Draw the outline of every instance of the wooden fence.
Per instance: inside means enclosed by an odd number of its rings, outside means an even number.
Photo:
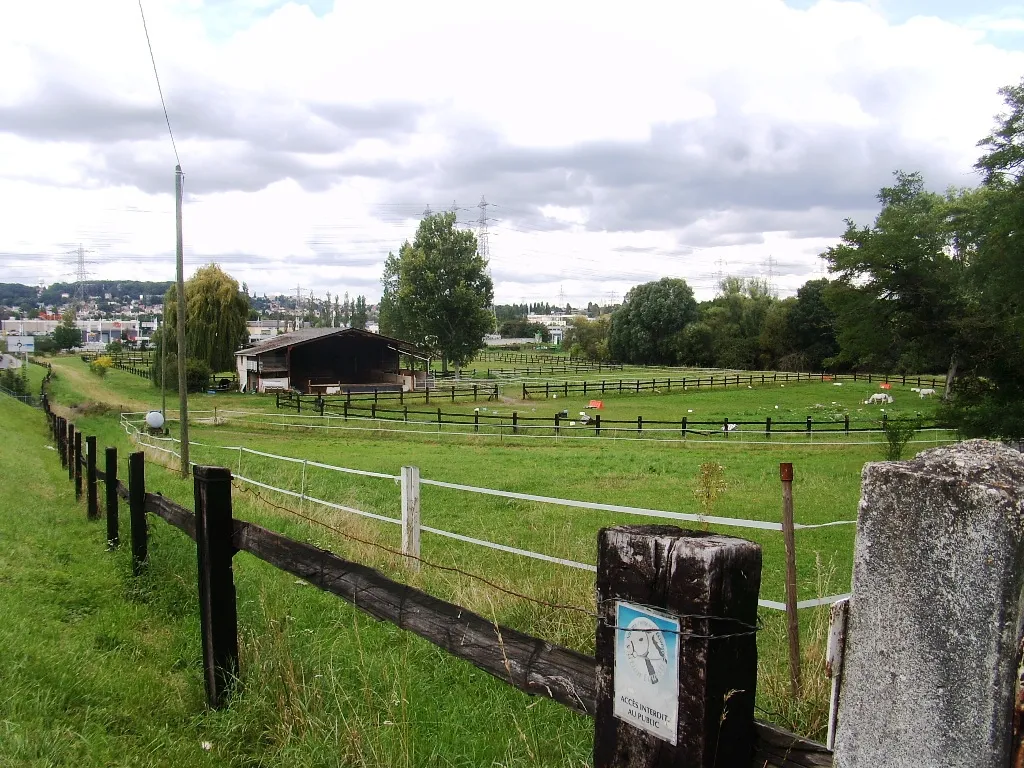
[[[545,355],[513,352],[488,350],[477,354],[476,360],[483,361],[502,362],[527,365],[537,363],[542,365],[557,364],[565,365],[582,364],[590,364],[595,361],[563,355]]]
[[[230,700],[232,681],[240,676],[236,600],[231,560],[243,551],[348,602],[374,617],[410,631],[528,694],[547,697],[582,715],[595,717],[594,765],[598,768],[649,768],[672,764],[795,768],[832,765],[830,751],[753,717],[756,676],[756,617],[761,548],[740,539],[661,526],[623,526],[602,530],[599,536],[597,654],[589,656],[496,623],[331,552],[234,517],[232,506],[233,477],[229,468],[197,466],[194,472],[195,512],[146,489],[144,453],[130,454],[127,486],[119,479],[116,447],[104,450],[104,470],[99,470],[96,437],[83,437],[73,424],[52,412],[45,397],[43,403],[59,456],[91,521],[101,518],[98,483],[105,482],[106,543],[111,547],[119,546],[119,503],[128,501],[133,574],[144,573],[148,561],[147,514],[159,517],[196,541],[204,676],[208,706],[221,708]],[[617,711],[613,681],[616,643],[629,629],[616,624],[618,606],[634,604],[674,616],[681,629],[668,635],[677,651],[677,730],[654,738]],[[686,585],[669,576],[686,565]],[[433,564],[418,558],[415,566]]]
[[[375,409],[377,403],[419,403],[468,401],[472,402],[497,400],[500,394],[499,385],[484,385],[475,383],[470,385],[454,385],[447,387],[435,387],[411,392],[373,389],[369,391],[348,391],[342,395],[304,395],[291,391],[275,392],[275,404],[277,408],[294,408],[298,414],[302,412],[304,406],[308,412],[324,415],[326,408],[343,412],[346,416],[350,410],[367,409],[360,403],[371,403]]]
[[[896,376],[870,374],[840,374],[785,372],[760,372],[762,373],[729,374],[676,378],[666,377],[570,382],[546,382],[542,385],[523,382],[522,399],[529,399],[531,395],[544,397],[578,395],[586,396],[613,393],[639,393],[645,391],[703,388],[750,386],[783,383],[810,382],[814,381],[827,382],[851,382],[915,384],[919,388],[945,389],[945,378],[900,375]]]
[[[369,419],[436,426],[450,425],[472,427],[474,432],[513,434],[531,434],[554,435],[586,433],[595,437],[620,437],[626,434],[682,437],[718,436],[725,439],[755,432],[769,440],[776,435],[852,434],[885,431],[889,417],[884,412],[879,419],[852,421],[847,413],[842,419],[816,420],[811,416],[799,421],[779,421],[769,417],[762,421],[723,419],[719,421],[698,421],[683,417],[677,420],[645,419],[642,415],[632,419],[603,419],[600,413],[589,414],[584,418],[569,415],[567,410],[558,411],[551,416],[520,416],[517,410],[508,415],[483,414],[479,409],[469,412],[449,412],[441,409],[421,410],[381,406],[374,402],[367,404],[342,399],[331,403],[329,398],[306,397],[307,408],[312,414],[338,416],[344,419]],[[301,396],[284,393],[279,396],[278,407],[302,409],[297,406]],[[951,428],[935,420],[920,420],[917,429],[944,429]]]

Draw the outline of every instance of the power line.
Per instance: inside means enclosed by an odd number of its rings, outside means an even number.
[[[177,164],[181,165],[176,146],[161,85],[149,35],[143,8],[142,0],[139,0],[139,7],[148,48],[151,58],[152,65],[164,114]]]

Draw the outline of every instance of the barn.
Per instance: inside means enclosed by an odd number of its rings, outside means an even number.
[[[273,337],[235,353],[240,391],[261,392],[290,389],[309,394],[331,394],[349,391],[411,391],[425,386],[430,357],[413,344],[364,330],[348,328],[305,328]]]

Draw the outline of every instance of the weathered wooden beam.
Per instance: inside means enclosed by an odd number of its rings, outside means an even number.
[[[146,493],[144,508],[146,512],[156,515],[175,527],[181,530],[192,539],[196,540],[196,517],[192,512],[170,500],[158,493]]]
[[[593,715],[595,696],[594,659],[576,651],[555,645],[510,628],[500,626],[462,607],[439,599],[417,589],[391,580],[372,568],[348,561],[310,544],[295,541],[251,523],[235,520],[234,546],[343,599],[376,618],[390,622],[427,640],[509,684],[532,695],[546,696],[580,713]]]

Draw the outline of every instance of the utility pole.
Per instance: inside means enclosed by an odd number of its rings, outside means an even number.
[[[163,423],[166,424],[166,349],[168,341],[166,337],[166,323],[160,324],[158,319],[158,327],[160,332],[161,350],[159,366],[160,365],[161,394],[162,402],[161,412],[163,419]]]
[[[179,164],[175,171],[176,205],[176,267],[177,289],[177,358],[179,393],[180,453],[182,475],[186,478],[190,474],[186,362],[185,321],[186,315],[183,267],[183,244],[182,221],[183,189],[183,173]]]

